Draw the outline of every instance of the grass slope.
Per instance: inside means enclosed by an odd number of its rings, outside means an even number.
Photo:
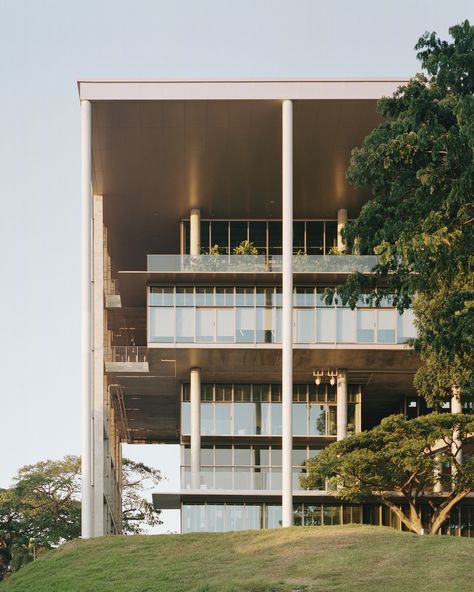
[[[371,592],[417,592],[439,590],[446,592],[471,590],[474,549],[474,539],[447,537],[423,537],[379,527],[355,526],[351,527],[313,527],[227,533],[148,536],[117,536],[84,541],[73,541],[46,555],[35,563],[27,566],[0,585],[0,592],[268,592],[358,591]]]

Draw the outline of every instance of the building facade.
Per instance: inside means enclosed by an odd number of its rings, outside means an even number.
[[[350,152],[379,121],[375,104],[380,97],[392,93],[403,80],[321,80],[317,81],[217,82],[79,82],[82,122],[83,328],[83,537],[121,532],[120,492],[121,442],[180,444],[181,454],[181,490],[153,496],[158,508],[180,508],[182,532],[260,528],[298,524],[332,524],[364,522],[396,525],[392,516],[379,506],[339,503],[326,483],[311,491],[302,490],[299,481],[306,460],[333,441],[377,424],[385,416],[399,411],[414,415],[422,411],[411,382],[419,362],[405,342],[415,334],[411,310],[399,315],[388,298],[377,309],[361,299],[354,311],[337,299],[328,304],[324,289],[337,287],[354,270],[368,274],[376,261],[372,254],[346,255],[341,230],[370,197],[366,191],[349,186],[345,178]],[[473,525],[474,511],[466,505],[458,522]]]

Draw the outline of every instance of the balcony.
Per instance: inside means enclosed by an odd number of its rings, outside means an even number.
[[[148,358],[148,351],[146,346],[126,345],[128,346],[112,346],[106,353],[105,367],[106,371],[111,373],[120,372],[133,372],[146,373],[149,371]]]
[[[202,255],[198,256],[184,255],[147,255],[147,273],[259,273],[282,273],[282,256],[276,255],[269,256],[261,255]],[[293,273],[332,274],[369,273],[377,263],[377,256],[333,255],[311,255],[299,254],[293,256]]]

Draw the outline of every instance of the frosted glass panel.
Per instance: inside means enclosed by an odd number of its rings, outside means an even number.
[[[378,310],[377,315],[377,341],[380,343],[395,343],[396,327],[396,311],[392,310]]]
[[[296,324],[296,343],[314,343],[316,330],[315,323],[315,310],[295,310]]]
[[[374,343],[374,332],[376,316],[376,310],[357,310],[357,341],[360,343]]]
[[[317,310],[317,341],[321,343],[336,342],[335,319],[335,309],[331,308],[323,308]]]
[[[236,310],[236,341],[245,343],[250,342],[254,342],[255,316],[255,310],[252,308],[241,308]]]
[[[168,307],[164,307],[158,308],[151,309],[150,313],[152,329],[152,334],[151,336],[153,341],[166,342],[174,341],[174,308]]]
[[[410,309],[407,310],[401,315],[397,313],[398,333],[398,342],[402,343],[411,338],[415,338],[417,334],[416,329],[414,325],[414,312]]]
[[[196,309],[196,333],[197,341],[203,341],[208,342],[214,340],[214,309]]]
[[[222,342],[234,342],[234,309],[217,309],[216,311],[217,319],[216,317],[217,329],[217,341]]]
[[[194,341],[194,308],[176,308],[176,342],[189,342]]]
[[[337,309],[337,341],[340,343],[356,343],[356,312],[347,308]]]

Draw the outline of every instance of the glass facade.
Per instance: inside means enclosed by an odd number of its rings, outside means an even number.
[[[276,255],[282,255],[282,220],[201,220],[201,254],[208,254],[211,247],[218,246],[220,254],[233,254],[235,249],[244,241],[250,241],[256,249],[258,254],[267,256]],[[293,235],[294,254],[322,255],[329,254],[331,249],[337,247],[337,220],[294,220]],[[190,254],[190,220],[182,220],[183,254]]]
[[[149,291],[148,341],[154,343],[240,343],[244,344],[281,343],[282,296],[281,287],[166,287],[150,286]],[[368,344],[390,344],[403,343],[416,336],[412,309],[401,314],[387,302],[380,308],[370,307],[361,301],[355,310],[342,306],[336,299],[330,307],[324,301],[324,289],[297,287],[294,292],[293,331],[295,344],[329,343]]]
[[[201,436],[277,436],[282,434],[281,384],[201,384]],[[293,389],[293,436],[336,436],[337,414],[336,387],[324,382],[319,385],[311,384],[294,384]],[[348,432],[353,432],[359,429],[357,407],[360,401],[361,385],[348,385]],[[190,433],[190,397],[189,384],[184,384],[182,394],[181,421],[181,432],[184,436]]]

